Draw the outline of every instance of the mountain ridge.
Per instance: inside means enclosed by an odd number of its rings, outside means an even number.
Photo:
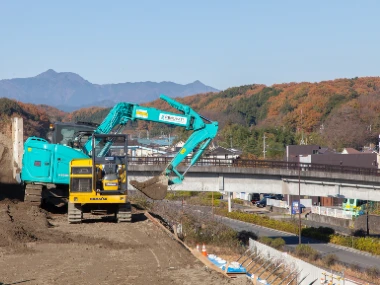
[[[107,105],[111,105],[120,102],[126,102],[141,103],[153,101],[158,98],[160,94],[164,94],[170,97],[183,97],[200,93],[211,92],[218,92],[219,90],[204,84],[198,80],[187,84],[180,84],[169,81],[155,82],[150,81],[140,82],[130,82],[103,84],[96,84],[92,83],[75,73],[71,72],[57,72],[53,69],[49,69],[33,77],[6,79],[0,80],[0,97],[4,97],[21,101],[26,103],[39,104],[45,104],[59,108],[65,111],[70,111],[87,106],[95,106],[108,101]]]

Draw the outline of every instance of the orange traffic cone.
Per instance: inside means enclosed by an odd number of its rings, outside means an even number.
[[[199,244],[196,244],[196,249],[199,253],[200,250],[200,248]]]
[[[207,257],[207,253],[205,244],[203,244],[202,247],[202,255]]]

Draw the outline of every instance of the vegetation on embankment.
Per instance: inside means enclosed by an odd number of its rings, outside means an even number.
[[[286,232],[298,235],[299,231],[299,227],[298,220],[287,221],[272,219],[268,216],[249,213],[241,211],[236,211],[228,212],[227,207],[227,203],[221,199],[221,193],[217,192],[206,192],[177,191],[179,192],[170,192],[165,199],[172,200],[185,200],[187,204],[206,206],[214,205],[214,214],[250,223],[261,226]],[[302,236],[319,240],[327,243],[331,243],[352,248],[370,253],[376,255],[380,255],[380,238],[372,237],[344,236],[336,234],[333,229],[326,227],[321,227],[317,228],[311,227],[302,227]],[[214,199],[212,204],[212,195]]]
[[[188,211],[183,211],[181,207],[170,207],[171,203],[147,203],[146,198],[140,197],[142,204],[150,210],[158,214],[173,225],[182,224],[182,238],[189,246],[193,247],[197,244],[205,243],[211,252],[222,256],[237,257],[244,251],[248,242],[249,238],[257,239],[256,235],[250,232],[237,232],[222,224],[217,222],[217,215],[213,220],[211,213],[207,214],[194,215]],[[330,254],[323,256],[307,244],[298,245],[292,254],[306,261],[322,268],[328,268],[338,272],[345,272],[346,277],[353,276],[374,284],[380,285],[380,271],[375,267],[363,268],[356,264],[349,265],[343,264],[336,255]],[[281,238],[276,238],[260,237],[259,242],[266,244],[279,250],[285,249],[285,241]],[[201,193],[185,191],[180,194],[170,193],[171,200],[181,200],[184,196],[187,204],[188,200],[193,200]],[[211,205],[211,195],[202,194],[200,200],[207,204]],[[221,209],[225,215],[226,211],[224,208],[226,205],[223,201],[221,206],[214,209],[218,214]],[[332,232],[327,228],[318,230],[327,234]],[[309,230],[309,234],[314,233]],[[207,197],[210,197],[206,203]],[[247,214],[249,217],[253,214]]]

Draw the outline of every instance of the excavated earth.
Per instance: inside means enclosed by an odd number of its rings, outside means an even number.
[[[68,224],[66,214],[51,213],[37,207],[26,204],[5,199],[0,202],[0,284],[115,284],[246,284],[250,284],[246,278],[242,278],[231,280],[218,273],[207,268],[186,249],[160,228],[145,217],[143,213],[134,209],[134,222],[116,224],[110,219],[106,219],[88,214],[82,224]]]

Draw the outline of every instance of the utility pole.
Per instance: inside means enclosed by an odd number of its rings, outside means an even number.
[[[369,200],[367,200],[366,209],[366,236],[368,237],[370,233],[369,230]]]
[[[214,221],[214,196],[213,193],[214,193],[212,190],[212,218]]]
[[[300,174],[301,170],[300,161],[300,157],[298,157],[299,159],[298,165],[299,171],[299,189],[298,193],[299,203],[298,207],[299,215],[299,244],[303,243],[302,242],[301,237],[302,229],[301,231],[302,226],[301,221],[301,203],[300,186]]]
[[[264,160],[266,157],[266,137],[264,132],[263,141],[263,148]]]

